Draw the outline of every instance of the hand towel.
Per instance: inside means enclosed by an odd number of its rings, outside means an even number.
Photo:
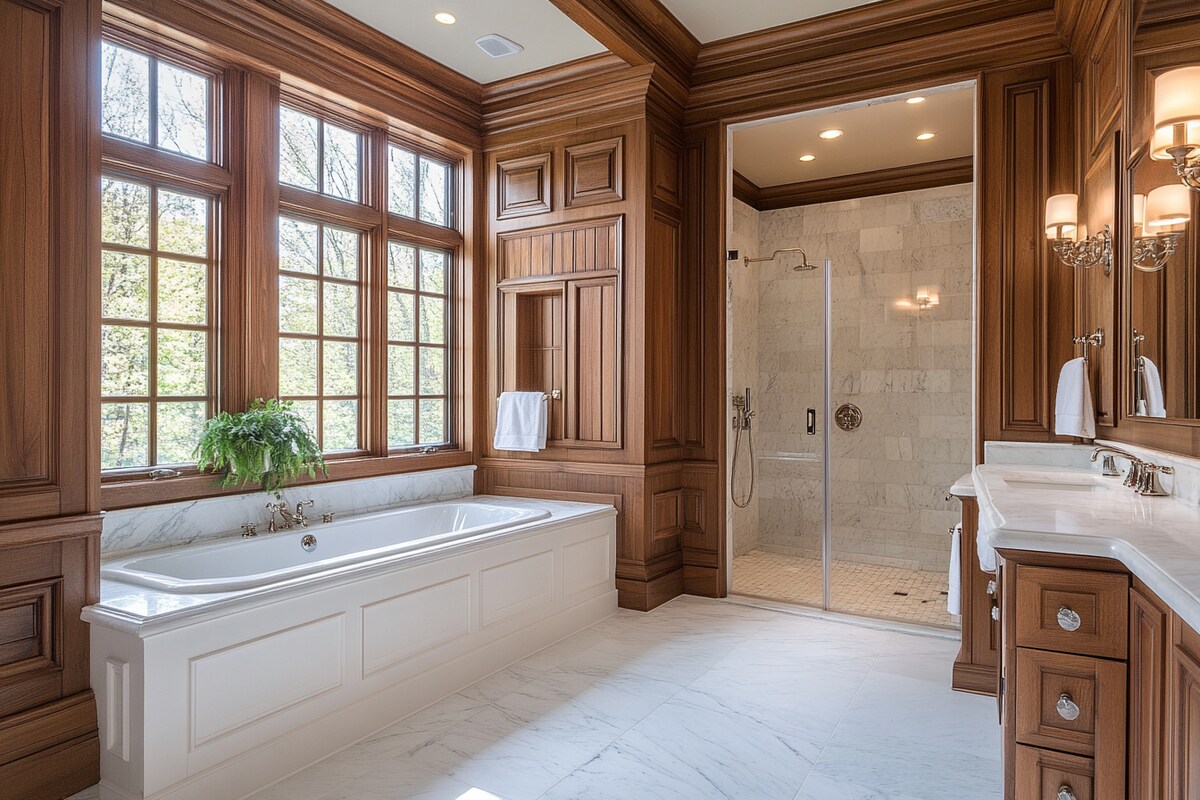
[[[1150,359],[1143,356],[1141,360],[1143,388],[1143,395],[1145,404],[1144,415],[1155,417],[1166,418],[1166,413],[1164,396],[1160,373],[1155,363]]]
[[[503,392],[499,399],[497,409],[497,419],[494,437],[494,447],[499,450],[530,452],[536,452],[545,448],[547,439],[548,415],[547,403],[542,392]]]
[[[1095,437],[1095,426],[1094,411],[1087,372],[1087,361],[1082,358],[1076,358],[1067,362],[1061,370],[1057,390],[1055,412],[1055,434],[1091,439]]]
[[[962,528],[961,523],[955,526],[951,538],[951,547],[948,579],[947,608],[948,613],[957,616],[961,615],[961,569],[962,547]]]
[[[997,554],[994,548],[988,544],[987,539],[989,531],[981,526],[977,533],[977,539],[976,544],[977,556],[981,570],[990,573],[995,572],[998,564],[997,559]]]

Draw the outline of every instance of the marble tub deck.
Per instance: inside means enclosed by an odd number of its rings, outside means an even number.
[[[253,796],[254,800],[677,800],[720,798],[741,800],[953,800],[1001,796],[1000,736],[993,699],[950,692],[950,669],[958,643],[952,639],[899,632],[683,596],[648,614],[625,611],[550,647]],[[77,798],[98,797],[93,788]]]

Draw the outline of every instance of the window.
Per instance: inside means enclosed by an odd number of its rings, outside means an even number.
[[[104,470],[129,470],[190,463],[202,424],[215,411],[214,357],[217,214],[219,185],[200,187],[194,177],[196,160],[214,161],[214,76],[106,39],[101,46],[102,77],[101,126],[104,137],[104,171],[101,183],[101,465]],[[126,147],[121,158],[112,158],[112,147]],[[153,149],[128,149],[130,141]]]
[[[280,182],[292,186],[358,203],[361,196],[361,137],[358,133],[286,106],[280,106]]]
[[[279,338],[279,390],[281,398],[295,401],[295,409],[305,416],[325,451],[352,450],[359,449],[360,385],[361,233],[287,217],[280,217]]]
[[[106,177],[102,181],[102,312],[101,421],[102,467],[106,469],[189,463],[201,426],[212,412],[211,350],[212,330],[210,292],[213,269],[211,226],[212,202],[208,197],[176,191],[156,185]]]
[[[418,247],[393,240],[389,245],[387,320],[388,329],[388,446],[393,449],[444,444],[451,438],[448,426],[449,376],[448,344],[450,253],[443,250]]]
[[[450,227],[453,223],[451,211],[452,204],[451,187],[452,170],[449,164],[395,145],[388,145],[389,177],[388,210],[400,216],[443,227]]]
[[[102,44],[102,103],[101,126],[103,134],[129,140],[197,159],[210,160],[212,151],[212,82],[210,77],[105,40]]]

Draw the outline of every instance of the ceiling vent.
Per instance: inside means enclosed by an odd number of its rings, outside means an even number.
[[[489,34],[479,38],[475,42],[485,53],[494,58],[499,58],[516,54],[522,51],[523,47],[519,44],[498,34]]]

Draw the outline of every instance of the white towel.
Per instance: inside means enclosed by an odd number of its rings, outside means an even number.
[[[493,444],[496,449],[509,451],[536,452],[545,448],[547,439],[548,411],[544,394],[540,392],[503,392],[498,400],[496,429]]]
[[[1165,418],[1166,413],[1164,396],[1160,373],[1155,363],[1144,355],[1141,359],[1143,386],[1143,394],[1145,405],[1145,409],[1139,409],[1146,416]]]
[[[981,527],[977,533],[977,555],[980,567],[983,572],[994,573],[997,568],[997,554],[994,548],[988,544],[987,537],[989,532]]]
[[[951,539],[951,546],[947,600],[947,613],[957,616],[961,615],[961,577],[962,527],[961,523],[955,526]]]
[[[1094,411],[1087,372],[1087,361],[1082,358],[1076,358],[1067,362],[1061,370],[1057,390],[1055,412],[1055,434],[1091,439],[1095,437],[1095,426]]]

